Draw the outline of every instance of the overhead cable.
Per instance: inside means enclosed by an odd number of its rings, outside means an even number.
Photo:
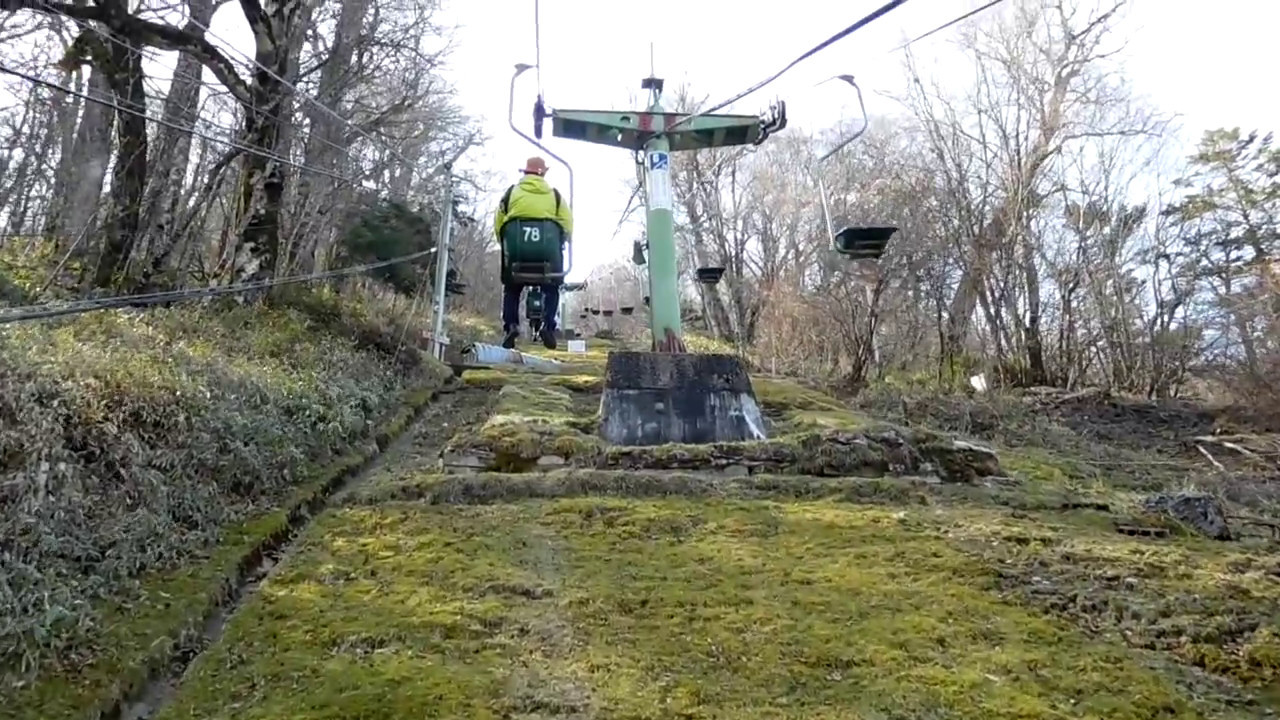
[[[426,250],[381,261],[327,271],[221,286],[108,297],[54,304],[50,303],[9,308],[0,308],[0,325],[32,320],[80,314],[93,311],[129,307],[140,307],[172,302],[199,299],[262,290],[284,285],[297,284],[358,274],[371,270],[407,262],[435,253],[436,248]]]
[[[718,111],[762,89],[776,80],[796,66],[826,48],[905,4],[908,0],[891,0],[880,7],[802,54],[780,70],[732,97],[709,108],[682,118],[672,126],[671,130],[692,120]]]
[[[955,18],[893,49],[891,52],[896,52],[904,49],[943,30],[947,29],[957,24],[973,17],[999,4],[1005,0],[991,0],[990,2],[969,12]]]
[[[137,116],[161,126],[177,130],[212,142],[219,143],[246,153],[265,158],[297,169],[324,175],[359,188],[359,183],[350,178],[328,171],[303,165],[271,152],[245,144],[203,133],[193,128],[187,128],[122,105],[114,101],[102,99],[0,64],[0,73],[11,75],[48,88],[131,115]]]

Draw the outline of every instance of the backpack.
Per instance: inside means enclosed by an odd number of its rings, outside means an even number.
[[[501,199],[500,206],[504,216],[509,212],[509,206],[510,196],[517,185],[510,185],[507,189]],[[561,206],[562,199],[560,194],[557,189],[552,188],[555,202],[555,212],[558,217]]]

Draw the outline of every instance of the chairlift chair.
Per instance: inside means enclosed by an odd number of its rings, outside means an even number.
[[[860,137],[867,129],[869,122],[860,88],[852,76],[845,74],[831,78],[845,81],[856,91],[863,122],[857,132],[846,138],[817,160],[817,178],[825,224],[833,249],[841,255],[853,260],[878,260],[882,257],[889,240],[899,230],[895,226],[847,226],[836,232],[831,214],[828,193],[822,174],[822,167],[828,159]]]
[[[629,316],[633,315],[635,309],[634,306],[623,306],[619,308],[620,314],[624,316]]]
[[[725,270],[723,267],[701,267],[696,269],[696,274],[698,282],[704,285],[711,286],[717,285],[721,280]]]
[[[556,221],[513,218],[507,221],[499,230],[502,276],[502,281],[507,284],[519,284],[528,286],[561,284],[572,269],[572,239]],[[569,184],[568,203],[572,209],[574,200],[574,173],[569,163],[546,147],[538,140],[521,131],[514,123],[514,89],[517,77],[534,66],[522,63],[516,66],[510,82],[508,123],[512,131],[564,166],[568,173]],[[540,139],[542,122],[548,115],[540,95],[534,105],[535,133]]]
[[[633,255],[632,260],[634,265],[641,266],[645,265],[647,261],[646,254],[647,244],[641,240],[635,240],[633,243]]]
[[[525,309],[526,319],[528,323],[532,334],[537,335],[541,328],[544,315],[544,296],[540,287],[531,287],[528,292],[525,301]]]

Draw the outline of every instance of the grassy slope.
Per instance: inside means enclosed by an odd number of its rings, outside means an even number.
[[[1156,540],[1117,535],[1106,512],[1062,508],[1074,499],[1103,497],[1121,508],[1130,496],[1073,478],[1073,464],[1035,447],[1005,453],[1016,480],[1003,487],[925,486],[906,480],[709,479],[678,473],[563,471],[548,474],[402,475],[363,489],[348,507],[328,512],[307,534],[302,548],[230,624],[224,641],[196,662],[177,701],[162,717],[520,717],[1193,718],[1262,717],[1248,697],[1278,679],[1274,558],[1247,544],[1215,543],[1180,534]],[[575,390],[599,389],[591,377],[603,358],[592,355],[569,377],[467,373],[472,385],[507,388],[486,431],[518,448],[529,441],[519,422],[575,436],[580,430]],[[780,381],[756,381],[763,406],[782,426],[857,429],[869,421],[819,393]]]
[[[179,308],[142,314],[103,312],[54,323],[9,327],[0,338],[7,382],[0,410],[16,421],[0,428],[4,472],[24,493],[32,486],[31,461],[60,461],[63,474],[48,481],[54,496],[10,495],[6,532],[19,549],[0,564],[18,603],[43,586],[61,614],[6,614],[5,674],[19,672],[19,658],[31,668],[0,686],[0,717],[78,718],[107,705],[161,664],[184,635],[195,632],[241,570],[243,558],[288,526],[291,510],[307,503],[378,450],[373,441],[395,435],[448,373],[430,362],[406,362],[410,347],[394,357],[371,347],[385,341],[390,331],[351,304],[308,295],[294,306],[271,309]],[[109,548],[99,563],[79,566],[53,541]],[[21,575],[28,587],[13,583],[26,561],[45,575]],[[97,463],[76,448],[86,444],[99,450]]]

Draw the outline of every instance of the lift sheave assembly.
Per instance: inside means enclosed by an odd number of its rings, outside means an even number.
[[[512,77],[509,121],[514,131],[568,168],[568,164],[541,144],[545,123],[550,119],[552,136],[631,150],[643,177],[646,208],[646,241],[634,244],[633,262],[646,267],[649,292],[645,297],[652,339],[650,352],[612,352],[608,356],[601,410],[601,434],[607,442],[625,447],[674,443],[695,444],[765,439],[764,424],[744,362],[736,355],[688,353],[682,339],[677,250],[675,241],[671,173],[671,152],[741,145],[758,145],[787,126],[785,103],[778,102],[762,115],[668,113],[662,106],[663,79],[646,77],[640,87],[649,93],[650,105],[643,111],[549,110],[540,95],[535,104],[533,138],[513,124],[515,80],[532,66],[520,64]],[[536,244],[557,235],[541,226],[522,226],[503,235],[504,272],[523,279],[526,273],[555,282],[567,274],[569,262],[561,271],[551,247]],[[825,186],[820,185],[829,235],[837,252],[854,259],[879,258],[895,228],[846,228],[837,233],[832,229]],[[722,267],[697,268],[697,281],[710,287],[720,283],[725,271]],[[590,308],[591,316],[601,314],[601,309]],[[570,168],[570,198],[573,177]]]

